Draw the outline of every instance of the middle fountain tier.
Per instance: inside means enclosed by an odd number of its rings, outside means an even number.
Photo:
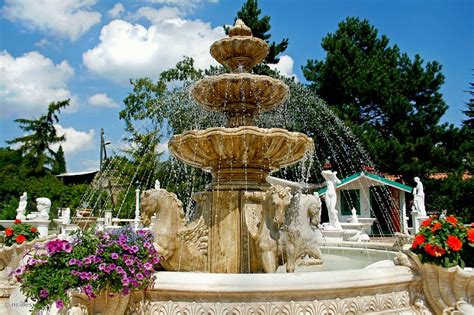
[[[282,104],[289,96],[289,89],[282,81],[266,76],[248,73],[252,67],[262,61],[268,53],[269,48],[266,42],[258,38],[252,37],[250,29],[237,19],[236,25],[229,32],[230,37],[218,41],[211,46],[211,53],[216,60],[228,68],[231,73],[205,78],[195,84],[192,94],[196,101],[209,110],[221,112],[227,117],[227,128],[221,127],[189,131],[172,137],[169,142],[170,153],[183,162],[212,173],[212,181],[205,192],[198,193],[194,198],[208,232],[208,246],[205,267],[202,271],[221,273],[237,273],[260,272],[262,268],[255,245],[251,239],[256,235],[259,223],[266,214],[266,207],[262,206],[262,201],[250,197],[252,193],[261,194],[266,192],[270,185],[265,181],[270,173],[297,162],[314,151],[314,143],[312,139],[303,134],[279,128],[264,129],[254,126],[254,119],[257,114],[270,110]]]
[[[305,135],[279,128],[264,129],[252,126],[243,126],[234,128],[211,128],[204,130],[194,130],[175,136],[169,144],[170,152],[184,162],[212,173],[213,180],[209,188],[216,189],[243,189],[262,190],[268,188],[267,176],[272,172],[301,160],[313,147],[313,141]]]

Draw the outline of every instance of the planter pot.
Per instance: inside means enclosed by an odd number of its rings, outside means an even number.
[[[24,242],[21,244],[14,244],[10,246],[6,246],[0,247],[0,296],[5,298],[10,296],[10,292],[15,288],[16,280],[12,273],[17,269],[20,264],[23,257],[35,244],[43,242],[51,239],[56,237],[55,235],[51,235],[46,238],[42,238],[36,239],[29,241]]]
[[[86,295],[77,291],[71,292],[71,305],[67,310],[66,314],[76,314],[80,313],[84,314],[119,315],[125,314],[130,299],[130,295],[125,296],[119,293],[116,293],[112,296],[106,293],[102,293],[98,295],[95,299],[89,300]]]
[[[408,250],[404,252],[409,258],[411,266],[410,267],[422,277],[422,283],[423,293],[429,306],[434,314],[474,314],[474,308],[472,305],[474,302],[474,268],[465,268],[463,269],[458,266],[447,268],[431,264],[422,264],[417,255]]]

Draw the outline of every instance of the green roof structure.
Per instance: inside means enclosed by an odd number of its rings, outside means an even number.
[[[412,187],[399,183],[377,175],[371,173],[367,173],[362,171],[363,172],[356,173],[341,180],[341,183],[336,186],[336,190],[341,189],[346,186],[357,181],[364,180],[369,183],[368,187],[375,186],[380,186],[384,185],[389,186],[410,193],[414,190]],[[320,197],[326,193],[327,187],[325,187],[318,190]]]

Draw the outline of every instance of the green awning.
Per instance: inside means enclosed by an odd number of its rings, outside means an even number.
[[[377,183],[377,185],[383,185],[390,186],[403,191],[410,193],[414,190],[412,187],[399,183],[377,175],[370,173],[360,172],[355,174],[354,174],[341,180],[341,183],[336,186],[336,190],[340,189],[352,182],[362,179],[368,180]],[[326,194],[327,187],[317,190],[320,196]],[[371,186],[377,186],[375,185],[368,185]]]

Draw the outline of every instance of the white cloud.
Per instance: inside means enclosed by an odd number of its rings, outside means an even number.
[[[276,64],[268,64],[271,69],[279,71],[283,76],[290,77],[294,77],[297,82],[299,80],[298,79],[296,75],[295,75],[293,71],[294,61],[291,56],[286,55],[284,55],[279,57],[280,61]]]
[[[70,98],[71,102],[67,111],[70,112],[77,110],[78,103],[76,97],[71,93],[67,87],[67,81],[74,75],[74,71],[67,61],[63,61],[58,64],[54,64],[52,60],[35,51],[26,53],[22,56],[16,58],[10,55],[6,50],[0,53],[0,93],[1,105],[0,116],[30,117],[46,111],[48,104],[53,101],[61,101]]]
[[[181,7],[179,8],[191,10],[207,2],[212,3],[216,3],[220,1],[218,0],[148,0],[148,2],[153,3],[158,3],[167,5],[172,6]]]
[[[52,44],[51,43],[51,42],[46,39],[42,38],[44,39],[42,39],[34,44],[36,47],[40,48],[44,48]]]
[[[86,131],[78,131],[71,127],[67,128],[64,127],[59,124],[54,124],[58,136],[64,135],[66,139],[64,142],[53,145],[51,148],[55,151],[59,148],[59,145],[62,145],[65,155],[67,159],[73,155],[78,153],[92,149],[95,147],[94,141],[95,133],[93,129]]]
[[[199,20],[187,20],[180,17],[178,10],[166,7],[159,10],[146,7],[137,11],[136,16],[147,18],[153,24],[148,28],[138,24],[134,24],[121,20],[114,20],[102,28],[99,45],[83,54],[83,62],[89,70],[105,78],[125,83],[131,78],[147,77],[156,78],[163,71],[175,66],[178,61],[182,60],[184,56],[192,57],[195,61],[196,68],[205,68],[215,63],[209,53],[209,47],[215,41],[225,36],[223,27],[212,28],[209,23],[205,23]]]
[[[81,163],[80,163],[82,166],[81,171],[95,171],[99,170],[99,160],[97,159],[93,159],[95,160],[81,160]]]
[[[113,8],[108,11],[108,15],[112,18],[117,18],[121,16],[125,11],[125,9],[122,3],[116,3]]]
[[[99,93],[89,97],[88,102],[93,106],[111,108],[116,108],[120,106],[112,99],[104,93]]]
[[[9,19],[13,21],[20,20],[29,28],[52,32],[53,34],[69,38],[74,41],[76,40],[86,32],[94,25],[100,22],[101,14],[95,11],[91,11],[91,7],[96,4],[97,0],[6,0],[2,10],[4,15]]]

